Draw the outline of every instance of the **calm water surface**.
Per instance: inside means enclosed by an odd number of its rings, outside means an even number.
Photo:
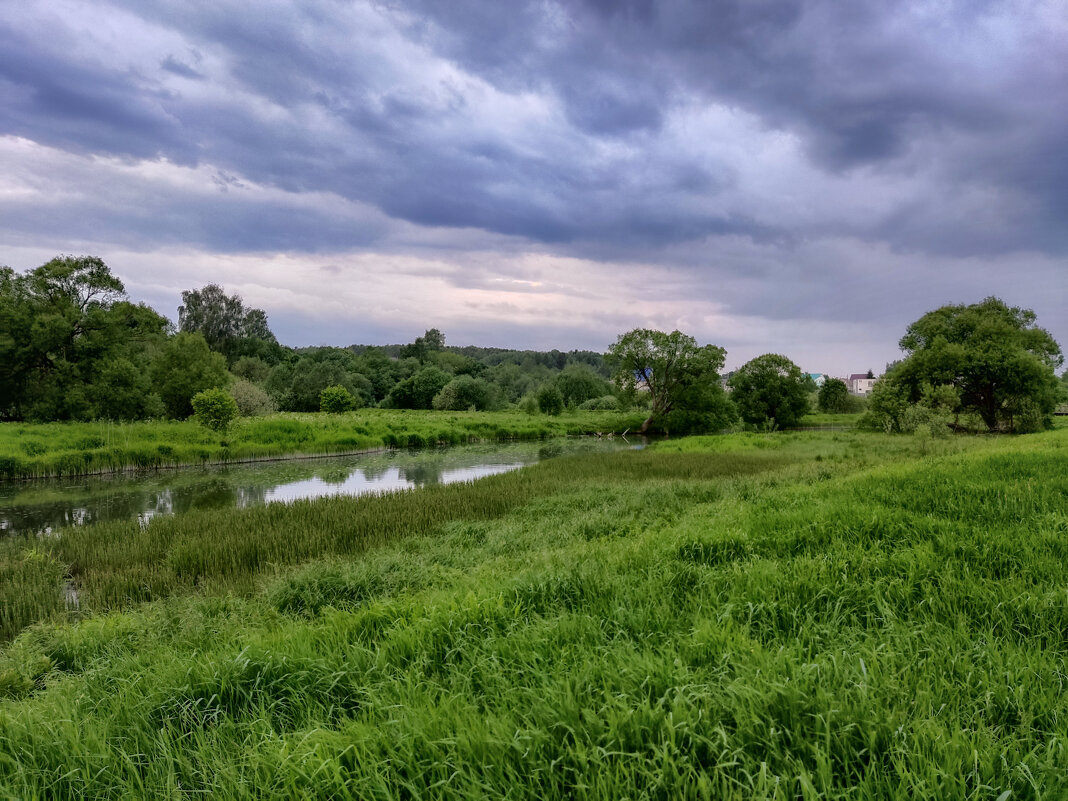
[[[48,534],[61,527],[109,520],[138,519],[144,522],[159,514],[179,514],[196,509],[238,507],[338,495],[355,495],[471,480],[508,471],[555,456],[576,452],[617,450],[637,445],[623,440],[571,439],[529,443],[483,444],[422,451],[396,451],[355,456],[271,462],[92,477],[0,483],[0,536],[24,533]]]

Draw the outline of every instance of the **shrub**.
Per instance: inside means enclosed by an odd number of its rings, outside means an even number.
[[[356,399],[349,390],[339,384],[323,389],[320,394],[320,410],[327,413],[336,414],[355,409],[357,405]]]
[[[434,396],[432,403],[433,409],[444,410],[466,410],[472,408],[478,411],[484,411],[493,407],[495,398],[495,387],[482,379],[475,378],[469,375],[459,375],[453,379]]]
[[[233,421],[238,415],[238,407],[233,397],[223,389],[214,388],[205,390],[194,395],[191,402],[196,421],[214,431],[225,432]]]
[[[553,415],[559,415],[563,411],[564,405],[563,398],[560,392],[554,386],[546,384],[538,392],[536,397],[539,410],[544,414]]]
[[[826,413],[842,413],[847,411],[850,397],[847,385],[843,380],[829,377],[819,389],[817,403],[819,411]]]
[[[868,399],[868,410],[858,422],[859,427],[874,430],[880,430],[890,433],[903,431],[903,416],[909,405],[907,394],[904,388],[894,381],[893,377],[888,375],[876,382]]]
[[[237,405],[240,415],[248,417],[266,415],[276,411],[275,403],[263,389],[250,381],[243,379],[238,379],[230,389],[230,393]]]

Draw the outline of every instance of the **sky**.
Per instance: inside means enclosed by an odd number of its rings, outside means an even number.
[[[23,272],[59,254],[100,255],[132,296],[175,320],[181,292],[214,282],[266,312],[278,338],[289,346],[405,343],[435,326],[455,345],[606,350],[622,332],[637,327],[676,329],[727,349],[728,370],[766,351],[785,354],[809,371],[841,375],[886,367],[909,323],[936,307],[994,296],[1037,312],[1039,323],[1068,348],[1068,3],[1051,1],[717,0],[376,0],[17,0],[0,6],[0,263]]]

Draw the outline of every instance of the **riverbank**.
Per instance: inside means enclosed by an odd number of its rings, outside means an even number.
[[[858,432],[729,435],[658,443],[645,450],[571,457],[476,482],[360,499],[338,499],[189,515],[138,525],[91,526],[8,553],[0,588],[21,580],[22,598],[69,575],[81,586],[82,610],[54,609],[0,655],[0,796],[58,798],[170,797],[188,791],[217,798],[395,796],[431,793],[435,798],[892,798],[1061,797],[1067,792],[1068,702],[1061,687],[1064,659],[1064,571],[1068,430],[1018,437],[911,437]]]
[[[485,412],[451,412],[367,409],[341,414],[276,414],[265,417],[240,419],[224,438],[191,421],[102,422],[86,423],[0,423],[0,480],[103,474],[128,470],[159,469],[195,465],[236,463],[273,459],[355,454],[390,448],[417,448],[482,441],[533,440],[562,436],[620,433],[640,427],[643,417],[637,413],[573,411],[558,416],[530,415],[517,411]]]

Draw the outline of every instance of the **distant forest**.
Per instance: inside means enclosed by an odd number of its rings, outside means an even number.
[[[183,419],[192,413],[191,398],[207,388],[226,387],[244,415],[319,411],[323,389],[336,386],[346,389],[349,408],[379,406],[387,408],[481,410],[521,407],[530,411],[572,408],[617,408],[604,355],[590,351],[530,351],[446,345],[444,333],[432,328],[410,343],[380,346],[286,348],[276,340],[264,310],[246,307],[241,298],[213,284],[183,292],[177,325],[146,305],[130,302],[123,284],[99,258],[63,256],[22,275],[0,266],[0,419],[39,421],[106,419],[125,420],[166,417]]]

